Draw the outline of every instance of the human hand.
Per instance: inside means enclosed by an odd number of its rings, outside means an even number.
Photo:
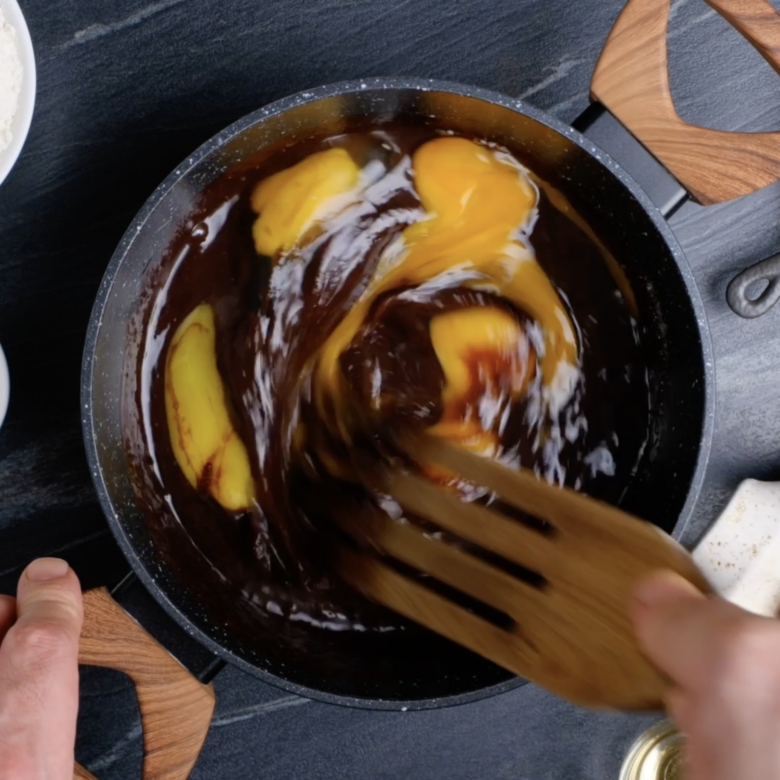
[[[667,697],[667,711],[687,738],[686,757],[689,780],[780,780],[780,621],[756,616],[716,597],[705,597],[686,581],[669,571],[644,579],[636,589],[632,609],[638,639],[651,660],[670,677],[674,684]]]
[[[0,595],[0,778],[19,780],[73,780],[74,748],[78,702],[78,647],[83,615],[80,585],[74,573],[63,560],[47,558],[34,561],[23,573],[18,584],[17,599]]]

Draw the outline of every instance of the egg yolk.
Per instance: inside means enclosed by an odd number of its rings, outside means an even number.
[[[520,396],[533,376],[532,349],[519,322],[507,311],[492,306],[453,311],[434,317],[430,324],[431,341],[445,378],[445,384],[442,395],[443,409],[441,419],[430,431],[442,435],[468,439],[482,432],[494,434],[498,416],[510,401]]]
[[[262,181],[254,190],[251,200],[252,209],[259,215],[253,226],[253,236],[256,250],[260,254],[274,256],[279,250],[288,251],[298,242],[312,225],[343,204],[343,196],[353,190],[358,183],[360,171],[356,164],[345,150],[337,148],[310,155],[298,164],[277,173]]]

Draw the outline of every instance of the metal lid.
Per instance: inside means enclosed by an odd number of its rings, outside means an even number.
[[[685,737],[677,731],[673,723],[667,719],[653,725],[638,738],[630,749],[621,769],[620,780],[684,780],[682,748],[685,742]]]

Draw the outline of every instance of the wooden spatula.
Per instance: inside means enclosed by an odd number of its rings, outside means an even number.
[[[435,533],[379,513],[371,521],[337,518],[344,531],[380,552],[380,558],[342,546],[339,553],[339,567],[345,579],[372,599],[573,702],[588,706],[635,710],[660,708],[668,683],[644,656],[637,645],[629,616],[630,593],[638,578],[656,569],[673,569],[706,593],[711,589],[685,550],[660,530],[613,507],[568,490],[547,485],[529,473],[517,472],[426,435],[403,445],[418,463],[436,463],[495,493],[501,502],[545,522],[531,525],[487,507],[462,501],[458,495],[419,476],[399,472],[382,476],[381,490],[395,499],[400,505],[448,533]],[[451,534],[467,544],[454,544]]]

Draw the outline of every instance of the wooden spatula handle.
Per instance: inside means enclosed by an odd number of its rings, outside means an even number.
[[[780,132],[750,133],[727,132],[693,126],[682,120],[674,108],[669,83],[666,40],[670,0],[629,0],[614,26],[603,49],[591,82],[591,94],[612,112],[678,179],[701,204],[709,204],[728,200],[747,194],[780,179]],[[780,74],[780,17],[768,0],[705,0],[743,35]]]
[[[198,681],[111,598],[106,589],[100,588],[84,593],[85,618],[80,645],[79,663],[112,668],[126,673],[135,683],[144,734],[143,780],[186,780],[200,752],[210,724],[215,702],[213,688]],[[75,766],[74,778],[93,778],[83,767]]]
[[[74,767],[74,780],[96,780],[96,778],[82,766],[80,764],[76,763]]]

